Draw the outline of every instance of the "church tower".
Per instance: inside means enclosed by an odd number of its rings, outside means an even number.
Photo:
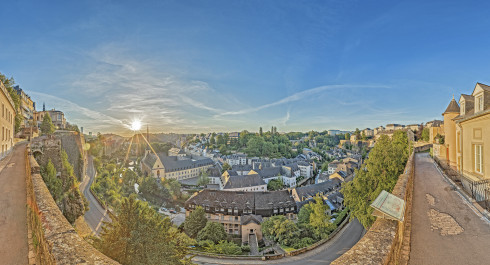
[[[446,110],[443,114],[444,120],[444,129],[445,137],[446,155],[442,156],[449,162],[451,166],[456,167],[457,163],[456,158],[457,160],[456,147],[456,124],[453,119],[460,114],[460,108],[458,104],[455,100],[453,95],[453,97]]]

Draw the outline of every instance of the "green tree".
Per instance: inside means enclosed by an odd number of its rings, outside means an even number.
[[[226,162],[225,162],[222,167],[222,173],[223,173],[228,170],[230,170],[233,168]]]
[[[57,172],[50,158],[47,164],[41,174],[45,183],[53,198],[56,202],[58,202],[62,196],[63,192],[63,185],[61,179],[57,177]]]
[[[207,252],[229,255],[237,255],[242,253],[241,247],[232,242],[228,242],[224,240],[223,240],[216,244],[211,244],[207,247],[205,248]]]
[[[259,135],[262,136],[263,136],[263,130],[261,126],[259,129]]]
[[[226,240],[227,236],[227,234],[222,224],[215,222],[207,222],[205,227],[198,233],[197,238],[200,241],[209,240],[216,244],[222,240]]]
[[[268,184],[267,183],[267,188],[269,191],[280,190],[284,188],[284,183],[282,179],[280,178],[276,179],[270,180]]]
[[[424,141],[428,142],[430,139],[430,135],[429,128],[425,127],[422,131],[422,135],[421,136],[423,141]]]
[[[386,134],[381,136],[360,169],[356,171],[356,178],[352,181],[344,184],[341,191],[344,195],[344,203],[351,211],[351,217],[356,218],[363,224],[365,228],[369,228],[375,220],[370,205],[377,197],[382,190],[391,192],[397,181],[400,174],[403,173],[409,154],[408,137],[404,131],[395,131],[391,140]]]
[[[49,113],[46,113],[43,118],[43,120],[41,126],[41,131],[43,135],[50,134],[54,133],[55,129],[55,127],[53,124],[50,116]]]
[[[162,218],[153,209],[148,207],[147,204],[137,200],[135,196],[131,196],[123,199],[119,213],[112,223],[106,223],[103,227],[100,239],[95,239],[95,246],[104,254],[124,265],[149,264],[191,264],[190,257],[187,257],[189,249],[189,245],[193,244],[193,241],[173,227],[169,218]]]
[[[313,210],[312,209],[310,204],[307,204],[302,207],[301,208],[298,214],[298,224],[306,225],[310,223],[310,216]]]
[[[350,140],[350,134],[349,133],[345,133],[344,139],[346,140]]]
[[[298,228],[294,222],[288,219],[282,215],[277,215],[269,218],[261,224],[262,228],[263,235],[281,244],[288,246],[292,245],[296,241],[299,236],[300,232]]]
[[[186,234],[192,238],[196,238],[198,234],[206,225],[207,221],[204,210],[201,206],[197,206],[195,210],[191,212],[184,222],[184,230]]]
[[[317,238],[324,238],[333,230],[333,226],[330,222],[330,216],[326,213],[329,209],[328,205],[324,203],[322,198],[318,195],[314,197],[314,203],[309,201],[309,205],[311,210],[309,218],[309,223],[313,229],[314,233]]]
[[[203,171],[203,173],[202,171],[197,182],[197,186],[205,186],[210,183],[210,178],[208,176],[207,172]]]

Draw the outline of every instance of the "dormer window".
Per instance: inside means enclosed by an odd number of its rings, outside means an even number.
[[[476,96],[476,112],[482,111],[484,110],[484,106],[483,95],[478,95],[480,96]]]

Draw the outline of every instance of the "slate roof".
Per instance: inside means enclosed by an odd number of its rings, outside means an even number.
[[[321,192],[325,194],[326,193],[332,191],[341,185],[341,180],[335,178],[324,182],[320,183],[296,188],[296,191],[300,200],[304,197],[304,198],[313,197],[317,194]]]
[[[254,170],[255,171],[259,174],[259,176],[263,178],[269,178],[283,175],[281,173],[281,171],[282,167],[269,167],[267,168],[266,168]]]
[[[443,114],[450,113],[458,113],[460,112],[460,108],[458,104],[454,98],[451,101]]]
[[[251,187],[257,186],[266,185],[266,184],[262,178],[257,174],[251,174],[253,175],[235,176],[230,176],[224,187],[224,189],[233,189]]]
[[[490,86],[477,82],[477,86],[478,84],[482,89],[490,92]]]
[[[195,194],[185,202],[185,208],[188,209],[190,204],[195,205],[214,207],[231,208],[237,207],[240,210],[248,209],[253,210],[271,210],[282,206],[285,207],[292,207],[296,205],[294,199],[287,190],[263,192],[228,191],[224,190],[203,190]]]
[[[166,172],[171,172],[194,168],[201,167],[214,164],[212,160],[208,158],[197,156],[193,156],[189,158],[188,157],[179,159],[175,156],[167,156],[161,153],[157,156],[163,164]],[[145,156],[142,162],[149,167],[152,168],[157,160],[156,154],[150,153]]]
[[[246,215],[241,217],[241,225],[245,225],[251,222],[255,222],[257,224],[261,224],[263,220],[263,219],[261,215],[255,215],[251,214],[253,215]]]
[[[232,166],[232,168],[234,171],[248,171],[252,170],[252,166],[250,165],[236,165]]]

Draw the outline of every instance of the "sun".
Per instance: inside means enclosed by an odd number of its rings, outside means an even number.
[[[136,131],[140,130],[142,126],[141,121],[137,120],[134,120],[131,124],[131,130]]]

